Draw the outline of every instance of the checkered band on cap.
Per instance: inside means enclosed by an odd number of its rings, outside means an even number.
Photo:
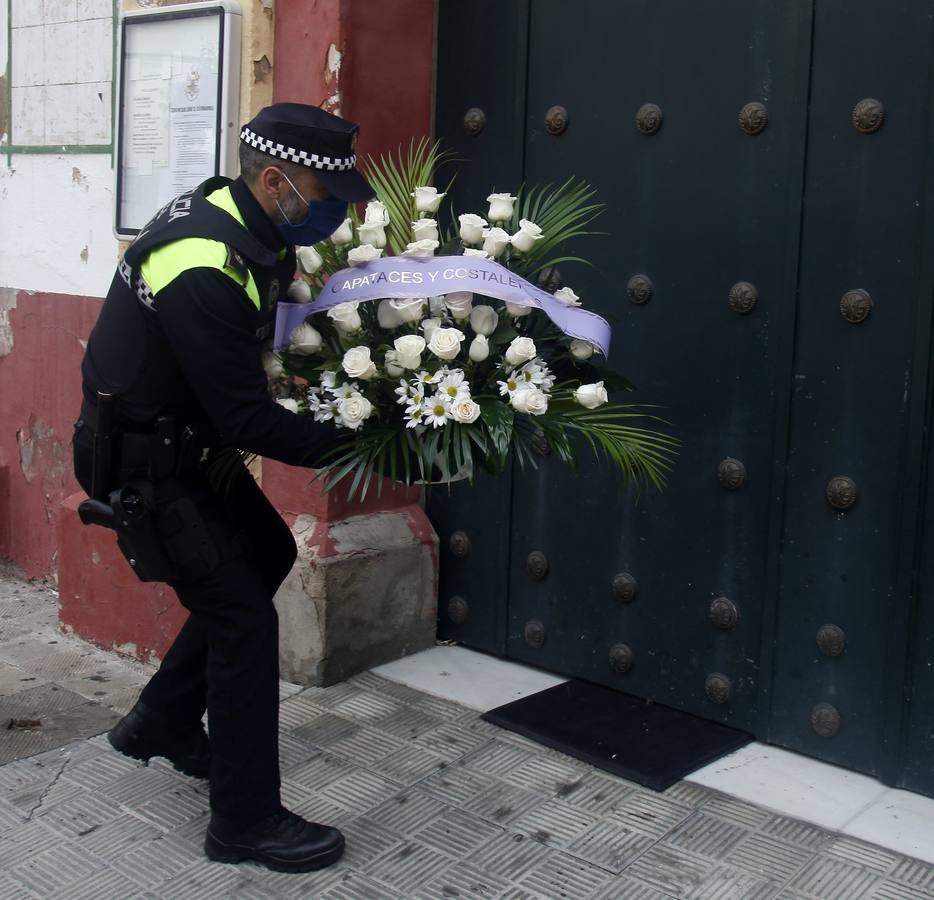
[[[240,139],[262,152],[293,162],[322,170],[335,171],[346,171],[354,168],[356,163],[355,155],[343,158],[334,158],[318,155],[294,148],[285,146],[281,143],[268,140],[257,134],[245,125],[240,132]]]

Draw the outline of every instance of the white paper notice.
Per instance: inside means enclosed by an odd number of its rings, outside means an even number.
[[[216,151],[217,101],[217,74],[203,59],[173,62],[169,104],[169,169],[171,173],[171,191],[173,195],[184,193],[215,173]]]

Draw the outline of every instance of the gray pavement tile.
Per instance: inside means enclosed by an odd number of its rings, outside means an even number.
[[[204,858],[202,853],[189,844],[174,837],[163,835],[133,848],[110,861],[111,866],[144,889],[152,891],[180,873],[194,862]]]
[[[838,836],[829,841],[821,851],[822,855],[833,857],[876,872],[883,875],[887,874],[895,867],[899,860],[899,855],[863,841],[845,836]]]
[[[345,717],[363,723],[374,724],[404,710],[404,704],[391,698],[362,688],[354,695],[331,705],[332,711]]]
[[[686,900],[771,900],[779,889],[778,884],[757,877],[747,872],[732,869],[726,866],[716,866],[696,888],[685,895]]]
[[[0,662],[0,695],[8,696],[29,688],[48,683],[46,679],[42,679],[25,671],[12,663]]]
[[[161,835],[160,830],[154,825],[124,811],[118,816],[75,836],[74,845],[103,859],[111,860],[141,845],[152,841]]]
[[[476,723],[486,725],[475,718],[473,722],[465,721],[447,722],[421,734],[411,741],[414,745],[431,752],[449,761],[453,761],[489,742],[490,738],[487,728],[473,727]]]
[[[355,812],[317,795],[310,795],[306,793],[304,797],[293,804],[283,802],[288,808],[307,819],[341,828],[356,816]]]
[[[506,784],[495,779],[491,779],[484,789],[463,804],[465,809],[496,824],[505,825],[512,822],[533,807],[543,802],[543,797],[521,788]],[[417,788],[422,789],[423,784],[419,784]]]
[[[410,840],[392,848],[362,868],[363,873],[407,897],[411,896],[415,889],[440,874],[455,862],[451,857]]]
[[[507,773],[534,758],[536,754],[531,750],[494,738],[466,754],[461,761],[462,765],[468,768],[494,775],[501,778]]]
[[[97,790],[115,781],[130,772],[142,767],[141,763],[131,759],[115,751],[108,745],[108,749],[90,759],[74,764],[70,763],[63,773],[63,778],[83,788],[90,790]]]
[[[374,773],[361,770],[355,770],[319,790],[320,795],[346,808],[360,812],[366,810],[400,791],[401,786]]]
[[[722,858],[725,862],[732,866],[783,884],[803,868],[814,854],[802,846],[795,845],[763,832],[748,835]]]
[[[410,705],[428,714],[444,719],[457,719],[469,715],[478,715],[475,711],[454,702],[423,693],[417,693],[416,697],[412,699]]]
[[[807,849],[815,853],[831,838],[831,834],[825,831],[818,826],[782,816],[773,814],[760,828],[761,832]]]
[[[663,893],[653,887],[625,876],[614,878],[601,890],[592,896],[589,900],[671,900],[671,895]]]
[[[54,611],[44,609],[20,613],[12,613],[6,610],[0,614],[0,644],[4,644],[41,632],[52,633],[57,624],[58,613],[57,606]]]
[[[547,847],[519,833],[503,832],[483,844],[473,853],[470,861],[481,869],[512,882],[517,882],[530,872],[538,868],[550,852]]]
[[[632,862],[656,843],[655,838],[607,821],[598,821],[568,846],[567,851],[570,855],[587,861],[617,874],[621,872]]]
[[[209,809],[209,805],[206,782],[203,782],[204,788],[200,790],[193,786],[180,783],[172,787],[163,793],[141,804],[134,804],[133,808],[136,815],[164,830],[171,830],[193,819],[201,816]]]
[[[385,734],[373,728],[362,726],[359,730],[330,744],[328,749],[333,753],[357,765],[371,767],[387,756],[406,747],[405,742]]]
[[[365,817],[370,821],[380,824],[401,834],[413,833],[419,826],[425,826],[452,809],[439,800],[415,791],[409,791],[390,798],[367,812]]]
[[[317,749],[307,742],[293,735],[279,735],[278,748],[279,753],[280,771],[284,773],[291,771],[293,767],[299,766],[315,756]]]
[[[122,809],[116,802],[98,794],[83,792],[73,797],[52,806],[45,805],[42,810],[36,813],[48,827],[52,828],[70,840],[88,834],[122,814]]]
[[[539,754],[507,772],[502,777],[504,781],[529,791],[553,797],[568,784],[579,780],[589,771],[588,767],[573,760],[558,758],[552,758],[544,754]]]
[[[889,878],[918,890],[927,891],[930,896],[934,897],[934,866],[919,860],[903,857],[889,874]]]
[[[444,723],[445,719],[414,708],[405,707],[390,717],[379,722],[379,730],[403,740],[410,741],[430,731]]]
[[[139,766],[100,787],[100,792],[114,800],[134,810],[169,791],[177,785],[172,775],[148,766]]]
[[[684,897],[697,889],[716,867],[716,862],[675,848],[656,845],[644,853],[626,869],[626,874],[652,886],[678,897]]]
[[[431,879],[426,885],[417,887],[411,896],[416,900],[448,900],[459,897],[470,898],[497,898],[512,885],[507,880],[484,871],[469,862],[461,862],[455,864],[436,877]]]
[[[214,863],[202,857],[160,885],[156,893],[163,900],[226,900],[233,897],[241,898],[243,889],[259,886],[251,879],[251,872],[247,866],[222,865]],[[264,891],[263,896],[270,896]]]
[[[15,806],[4,799],[0,798],[0,841],[4,832],[11,828],[17,827],[23,823],[26,819],[27,813],[23,810]]]
[[[787,886],[790,890],[798,892],[815,900],[852,900],[859,897],[868,897],[882,880],[875,872],[826,857],[818,857],[811,860],[802,871],[791,880]]]
[[[448,808],[421,828],[417,827],[410,832],[419,843],[455,858],[467,858],[477,847],[503,832],[501,827],[494,825],[461,810]]]
[[[363,689],[350,681],[346,681],[327,687],[318,687],[314,686],[305,688],[294,696],[304,698],[319,706],[330,709],[336,704],[360,695],[364,693]]]
[[[71,883],[62,889],[46,896],[45,900],[136,900],[141,894],[140,888],[124,875],[112,869],[106,868],[97,871],[75,883]]]
[[[9,873],[12,878],[40,896],[47,897],[64,891],[104,867],[103,862],[72,844],[64,843],[60,839],[55,845],[36,853],[31,853],[28,858],[10,867]]]
[[[662,792],[662,796],[668,799],[687,804],[695,808],[702,806],[715,798],[718,794],[709,788],[686,781],[679,781]]]
[[[317,706],[309,699],[300,695],[289,697],[279,705],[279,720],[281,732],[289,732],[303,725],[311,722],[325,714],[325,710]]]
[[[341,777],[355,770],[357,766],[328,752],[314,751],[310,757],[292,767],[288,773],[288,780],[308,790],[317,791]]]
[[[477,798],[494,785],[499,789],[503,784],[490,775],[471,771],[459,765],[453,765],[417,784],[418,790],[451,805],[465,805],[470,801]]]
[[[35,855],[62,843],[62,837],[52,829],[40,822],[34,821],[29,821],[5,834],[0,842],[0,871],[8,870]]]
[[[318,747],[329,747],[334,743],[355,733],[362,728],[360,724],[329,712],[322,715],[300,726],[293,731],[293,735],[300,739]]]
[[[41,898],[31,890],[29,890],[20,883],[14,880],[6,873],[0,871],[0,900],[47,900],[47,898]]]
[[[761,828],[772,818],[772,814],[765,810],[743,801],[720,794],[715,794],[708,802],[703,805],[703,813],[710,815],[714,815],[750,830]]]
[[[871,900],[930,900],[932,893],[914,888],[899,882],[887,880],[877,884],[870,896]]]
[[[595,822],[595,817],[591,814],[562,801],[552,800],[537,805],[527,811],[521,816],[511,822],[510,828],[525,833],[535,840],[553,847],[565,848],[590,829]]]
[[[368,817],[364,816],[355,819],[343,825],[341,829],[345,837],[345,851],[340,864],[342,868],[348,868],[358,870],[362,869],[392,849],[401,846],[406,839],[405,835],[380,823],[370,821]]]
[[[403,745],[401,748],[375,763],[373,767],[377,772],[404,785],[412,785],[446,768],[448,764],[444,759],[429,751],[410,745]]]
[[[722,858],[744,839],[750,835],[750,831],[741,826],[704,812],[696,812],[664,838],[663,844],[717,859]]]
[[[80,642],[61,638],[38,638],[30,635],[23,638],[0,645],[0,660],[18,666],[27,672],[50,681],[60,682],[91,671],[98,665],[102,656],[98,650]]]
[[[348,871],[342,875],[339,881],[320,895],[321,900],[402,900],[402,895],[371,879],[358,873]]]
[[[8,802],[21,810],[31,819],[44,809],[81,794],[83,789],[60,777],[60,773],[50,772],[50,777],[43,781],[29,785],[16,791],[9,792],[5,795]]]
[[[694,812],[691,806],[663,798],[661,795],[639,790],[631,793],[624,799],[623,803],[609,814],[610,820],[636,831],[640,831],[660,839]]]
[[[196,847],[201,848],[205,838],[206,831],[210,816],[209,811],[205,810],[200,813],[181,825],[172,829],[170,833],[173,838]]]
[[[535,869],[520,880],[518,886],[530,889],[548,897],[560,897],[569,900],[585,900],[608,884],[613,876],[604,870],[559,851],[553,851],[548,854]]]
[[[586,773],[576,781],[566,783],[564,787],[559,788],[558,795],[570,805],[590,813],[595,816],[607,816],[624,805],[626,798],[634,794],[634,790],[629,783],[597,771],[592,771]]]

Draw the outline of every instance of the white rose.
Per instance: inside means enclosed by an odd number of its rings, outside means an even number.
[[[582,305],[578,296],[570,287],[562,287],[554,292],[553,296],[563,304],[567,306],[579,307]]]
[[[421,317],[425,303],[427,298],[414,298],[410,299],[393,299],[389,301],[391,307],[399,316],[403,323],[417,322]]]
[[[480,414],[480,408],[478,404],[470,398],[458,400],[453,403],[450,410],[451,418],[456,422],[464,424],[469,424],[475,422]]]
[[[377,310],[377,316],[380,327],[387,330],[396,328],[402,324],[402,319],[397,310],[392,307],[391,302],[389,299],[380,301]]]
[[[324,261],[319,252],[312,246],[301,246],[296,249],[296,257],[300,267],[306,274],[311,275],[316,273],[323,265]]]
[[[365,264],[378,258],[382,255],[382,250],[367,244],[362,244],[361,246],[348,250],[347,262],[352,266]]]
[[[533,340],[527,337],[515,337],[507,349],[505,355],[505,359],[508,364],[512,366],[517,366],[536,357],[537,351]]]
[[[439,241],[439,233],[437,223],[433,218],[421,218],[412,223],[413,235],[416,242],[426,240]]]
[[[333,321],[335,326],[341,334],[350,334],[360,329],[362,324],[358,310],[357,312],[358,302],[352,301],[338,304],[331,308],[327,312],[327,316]]]
[[[594,348],[592,344],[586,341],[574,339],[570,344],[570,352],[574,358],[583,361],[591,358],[594,352]]]
[[[292,330],[289,337],[289,348],[290,352],[306,355],[316,353],[322,347],[322,336],[313,326],[306,322],[301,324]]]
[[[484,229],[482,234],[483,238],[483,251],[489,254],[495,259],[501,256],[510,242],[510,238],[507,232],[503,229],[498,227],[488,229]]]
[[[428,186],[415,187],[415,191],[410,195],[415,198],[416,204],[416,208],[419,213],[434,213],[438,210],[441,200],[445,195],[445,193],[439,193],[435,187]]]
[[[357,346],[345,352],[342,361],[342,367],[350,378],[368,380],[376,374],[377,370],[375,364],[371,359],[371,351],[369,347]]]
[[[506,221],[511,219],[513,215],[513,206],[514,202],[517,198],[507,193],[493,193],[487,197],[490,207],[488,213],[488,218],[492,221]]]
[[[462,292],[453,292],[446,295],[445,300],[445,305],[455,320],[464,320],[470,317],[472,304],[473,294],[467,290]]]
[[[608,396],[603,381],[590,384],[583,384],[575,390],[573,395],[575,400],[581,405],[589,409],[593,409],[608,402]]]
[[[302,279],[300,278],[292,281],[287,290],[287,297],[289,301],[297,303],[306,303],[311,301],[312,297],[310,286]]]
[[[394,378],[400,378],[404,373],[405,369],[400,363],[400,354],[394,350],[386,350],[384,360],[384,367],[387,374]]]
[[[334,246],[343,246],[349,244],[353,241],[353,234],[352,229],[351,220],[348,216],[329,238],[331,242]]]
[[[401,255],[405,255],[419,257],[432,257],[440,243],[436,240],[424,239],[412,242],[407,244],[406,248]]]
[[[508,314],[515,318],[526,316],[530,314],[533,309],[529,306],[507,302],[505,304]]]
[[[537,388],[531,387],[514,391],[510,398],[510,403],[516,411],[532,415],[542,415],[547,411],[548,405],[548,398],[546,394]]]
[[[275,402],[282,407],[293,413],[298,413],[298,405],[297,401],[291,398],[278,398]]]
[[[479,215],[470,213],[458,215],[460,226],[459,231],[459,235],[462,241],[467,244],[476,244],[481,242],[483,238],[483,230],[489,223]]]
[[[354,392],[350,396],[339,401],[338,408],[339,421],[343,425],[353,430],[359,429],[362,425],[364,420],[369,417],[373,410],[372,403],[359,393]]]
[[[469,347],[468,354],[471,361],[476,362],[483,362],[489,355],[489,344],[486,336],[482,334],[477,334],[472,341]]]
[[[380,223],[360,224],[357,230],[360,241],[362,245],[368,245],[378,248],[385,248],[387,240],[384,225]]]
[[[446,313],[445,297],[442,295],[428,298],[429,308],[429,315],[432,317],[442,318]]]
[[[442,325],[442,320],[439,318],[432,317],[422,320],[421,327],[424,333],[426,340],[430,340],[431,336],[435,330]]]
[[[272,380],[280,378],[284,375],[284,369],[281,360],[277,354],[271,351],[265,351],[262,355],[262,364],[268,378]]]
[[[387,226],[390,221],[388,211],[385,205],[381,201],[375,200],[371,200],[367,205],[365,211],[364,224],[369,225],[374,225]]]
[[[485,305],[481,305],[472,309],[470,313],[470,325],[477,334],[485,336],[489,336],[495,331],[498,324],[498,314],[492,307]]]
[[[414,370],[421,368],[421,354],[426,346],[426,340],[419,335],[406,335],[394,340],[394,347],[398,354],[398,363],[405,369]]]
[[[428,342],[428,350],[441,359],[448,360],[454,359],[459,352],[461,343],[465,338],[465,334],[457,328],[436,327],[433,331]]]
[[[543,237],[542,229],[534,223],[525,219],[521,219],[519,231],[511,237],[511,242],[514,248],[520,252],[528,252],[533,246],[536,241]]]
[[[490,254],[481,249],[466,248],[463,253],[464,256],[486,259],[491,259]]]

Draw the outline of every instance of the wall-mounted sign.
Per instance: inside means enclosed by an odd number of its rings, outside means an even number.
[[[241,17],[239,6],[232,0],[209,0],[165,8],[127,12],[121,17],[118,98],[115,232],[119,238],[131,239],[165,203],[215,174],[237,175]]]

